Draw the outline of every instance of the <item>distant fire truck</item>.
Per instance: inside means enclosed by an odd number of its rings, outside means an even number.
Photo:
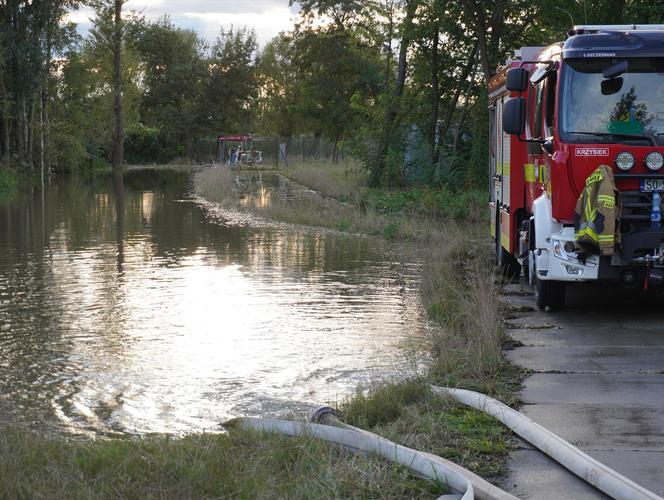
[[[537,304],[542,309],[564,306],[565,288],[568,283],[602,281],[649,288],[664,283],[664,227],[661,223],[660,204],[664,187],[664,25],[586,25],[573,27],[566,41],[545,47],[523,47],[503,66],[489,83],[490,118],[491,234],[495,241],[497,263],[510,274],[522,272],[535,287]],[[580,252],[575,224],[575,208],[589,178],[602,165],[610,166],[616,192],[616,243],[614,252],[589,254]]]

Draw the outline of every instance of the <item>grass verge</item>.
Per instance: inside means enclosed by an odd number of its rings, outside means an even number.
[[[511,446],[511,436],[497,420],[483,413],[436,396],[430,390],[429,380],[422,378],[386,384],[370,392],[360,392],[341,407],[341,416],[347,423],[367,429],[403,445],[449,459],[484,477],[490,478],[500,476],[505,470],[505,459]]]
[[[266,498],[434,498],[445,491],[443,487],[414,477],[407,469],[369,457],[352,454],[312,439],[288,437],[237,430],[227,434],[200,434],[177,438],[161,436],[142,439],[120,439],[82,442],[50,438],[6,427],[0,434],[0,498],[217,498],[221,497]]]

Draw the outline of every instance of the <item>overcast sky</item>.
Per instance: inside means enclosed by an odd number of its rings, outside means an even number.
[[[292,29],[293,19],[297,13],[297,7],[288,7],[288,0],[131,0],[125,5],[124,10],[135,10],[141,12],[148,19],[153,20],[168,14],[176,26],[193,30],[203,38],[211,42],[216,38],[220,31],[221,26],[246,26],[254,28],[260,45],[262,45],[281,31]],[[90,8],[82,8],[70,14],[69,19],[79,24],[79,32],[86,33],[90,26],[93,12]]]

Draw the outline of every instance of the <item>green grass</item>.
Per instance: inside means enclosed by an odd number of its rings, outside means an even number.
[[[429,387],[430,380],[415,379],[387,384],[367,392],[360,392],[341,408],[341,416],[348,423],[374,432],[407,446],[449,459],[485,477],[495,477],[505,472],[505,460],[512,445],[510,434],[496,419],[474,409],[461,406],[433,394]]]
[[[426,187],[420,187],[402,191],[388,191],[380,189],[368,189],[363,191],[361,197],[361,204],[381,213],[401,215],[406,214],[414,214],[442,219],[469,222],[479,222],[484,220],[487,195],[484,191],[475,190],[455,192],[444,189],[434,189]]]
[[[13,428],[3,428],[0,433],[0,498],[130,498],[357,498],[434,498],[445,491],[441,486],[415,477],[406,469],[374,457],[357,455],[309,438],[294,438],[235,429],[228,434],[202,434],[176,438],[157,436],[141,439],[122,439],[91,441],[75,441],[62,438],[50,438]]]

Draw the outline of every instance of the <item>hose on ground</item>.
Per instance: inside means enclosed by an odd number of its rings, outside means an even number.
[[[473,487],[475,498],[479,500],[518,500],[514,496],[493,485],[479,476],[455,463],[438,456],[424,452],[419,452],[469,480]],[[365,430],[350,425],[343,422],[337,418],[336,411],[330,407],[322,407],[315,411],[311,418],[311,422],[335,426],[352,430],[362,434],[371,439],[386,440],[383,437]]]
[[[659,496],[635,483],[617,472],[586,454],[571,444],[510,407],[483,394],[472,391],[432,386],[433,392],[438,395],[450,397],[464,404],[486,413],[496,418],[518,435],[538,448],[572,472],[598,489],[613,498],[621,500],[664,500]]]
[[[225,428],[238,426],[245,429],[284,434],[291,436],[307,436],[342,445],[343,447],[351,450],[377,454],[389,460],[400,464],[410,469],[419,475],[444,484],[460,495],[455,497],[464,500],[471,500],[475,499],[473,484],[465,476],[450,468],[438,457],[399,445],[379,436],[362,433],[354,429],[311,423],[304,423],[274,419],[246,418],[237,418],[224,423]],[[452,498],[444,494],[441,499]]]

